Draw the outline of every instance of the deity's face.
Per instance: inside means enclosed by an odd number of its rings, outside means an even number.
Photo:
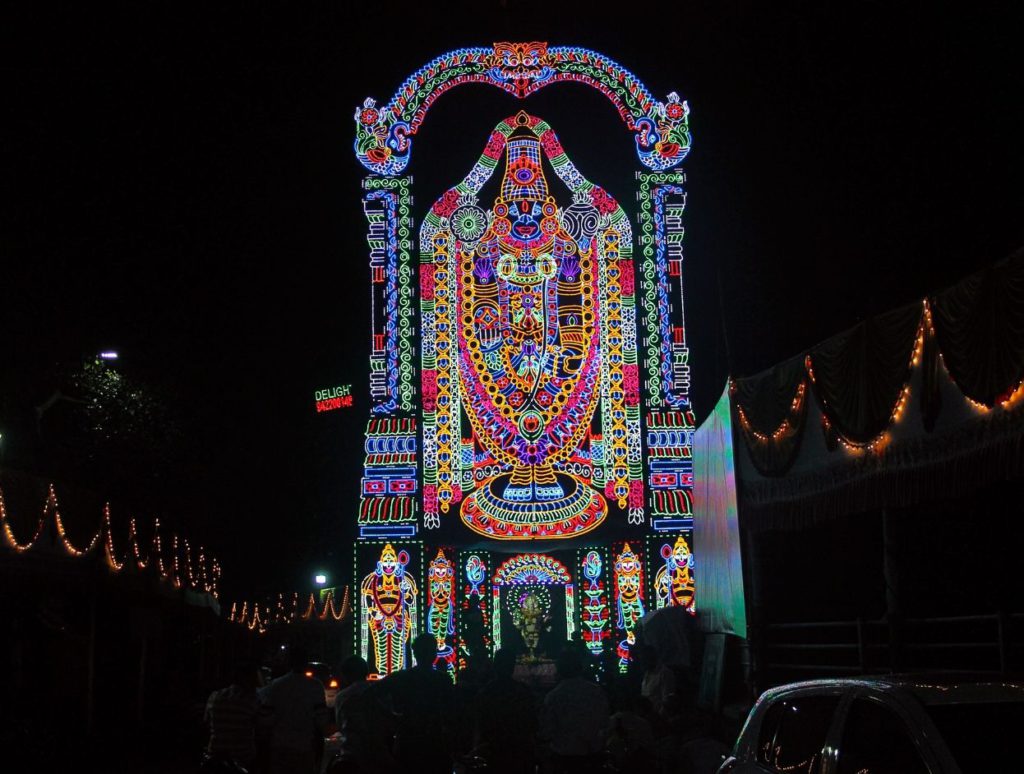
[[[432,599],[435,604],[443,604],[447,602],[450,596],[453,576],[451,567],[441,566],[430,567],[429,573],[430,575],[430,590]]]
[[[680,539],[675,544],[672,557],[676,567],[682,569],[688,566],[690,556],[690,552],[685,542]]]
[[[399,565],[397,556],[393,548],[390,545],[386,545],[381,555],[379,566],[381,574],[387,577],[393,576],[396,572]]]
[[[533,242],[541,238],[543,234],[541,227],[542,207],[539,202],[522,201],[517,204],[515,217],[510,211],[510,218],[512,222],[511,232],[514,237],[524,242]]]
[[[510,79],[522,79],[539,72],[541,68],[548,66],[550,61],[546,42],[535,42],[521,43],[501,42],[493,44],[493,52],[490,58],[493,66],[499,67],[503,78]]]
[[[639,566],[635,554],[627,547],[619,556],[616,561],[616,568],[618,575],[618,583],[620,591],[633,591],[639,588]]]

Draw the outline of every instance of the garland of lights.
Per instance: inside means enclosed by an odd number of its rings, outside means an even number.
[[[910,393],[911,371],[920,364],[925,338],[929,331],[931,319],[927,299],[923,303],[922,312],[910,358],[910,362],[907,367],[907,377],[897,397],[887,423],[889,427],[899,422],[909,401]],[[855,453],[883,451],[891,439],[888,427],[872,439],[862,444],[848,438],[835,428],[828,416],[828,406],[824,399],[820,399],[822,423],[826,437],[833,434],[846,450]],[[813,386],[815,379],[812,355],[808,353],[805,357],[805,366],[808,377]]]
[[[351,600],[349,587],[345,585],[340,604],[333,589],[327,589],[322,597],[318,600],[315,594],[311,593],[308,598],[304,612],[299,612],[298,593],[291,594],[291,609],[286,611],[284,600],[285,594],[278,593],[275,602],[256,602],[242,601],[239,608],[239,602],[233,602],[228,620],[235,624],[242,625],[261,634],[265,634],[269,626],[284,625],[292,625],[302,621],[341,622],[351,614]]]
[[[777,443],[801,431],[800,421],[806,402],[808,380],[812,385],[815,379],[812,355],[808,354],[804,358],[804,368],[807,378],[799,382],[795,390],[788,414],[776,428],[763,431],[755,427],[749,418],[747,409],[734,399],[737,414],[745,442],[749,445],[765,445]],[[884,452],[891,439],[891,427],[901,421],[911,396],[912,373],[908,373],[908,377],[900,389],[889,416],[888,427],[867,442],[858,442],[843,435],[834,425],[828,414],[829,408],[826,403],[819,402],[823,429],[827,436],[832,435],[846,452],[855,455]],[[908,372],[920,366],[926,340],[935,340],[935,331],[929,302],[925,298],[922,302],[921,320],[915,336]],[[1024,395],[1024,381],[1007,391],[1005,399],[998,402],[998,408],[1009,409]],[[981,413],[993,412],[997,407],[988,407],[964,395],[964,400]],[[940,350],[937,356],[945,371],[943,356]],[[955,383],[946,369],[946,377]],[[735,395],[736,389],[730,391]]]
[[[31,540],[24,543],[19,542],[10,524],[2,489],[0,489],[0,523],[4,539],[1,544],[21,555],[37,547],[46,550],[42,538],[52,518],[57,539],[67,556],[82,558],[92,555],[99,545],[103,545],[104,559],[111,572],[119,573],[128,564],[129,550],[134,557],[134,565],[140,572],[145,569],[156,555],[160,577],[170,582],[177,588],[184,586],[192,590],[206,592],[217,598],[221,569],[216,557],[207,561],[204,547],[193,549],[186,538],[183,542],[183,548],[179,548],[178,535],[173,536],[172,565],[170,570],[164,565],[158,518],[154,523],[153,538],[145,559],[143,559],[138,543],[135,519],[130,520],[127,540],[128,546],[119,560],[115,551],[110,504],[105,504],[99,527],[84,548],[76,547],[68,537],[63,517],[60,513],[55,487],[51,483]],[[182,563],[185,567],[187,580],[181,574]]]
[[[580,47],[550,47],[544,42],[516,43],[501,42],[487,48],[464,48],[449,52],[433,60],[409,77],[387,104],[378,109],[376,100],[369,98],[355,111],[356,137],[354,148],[358,159],[370,172],[381,175],[398,175],[405,169],[409,161],[413,137],[417,132],[429,108],[439,96],[457,85],[472,83],[490,84],[522,99],[553,83],[567,82],[582,83],[598,90],[611,100],[628,128],[635,133],[635,142],[639,160],[649,169],[660,171],[678,165],[688,154],[691,142],[688,125],[689,107],[676,93],[670,93],[665,102],[657,102],[637,77],[610,59],[596,52]]]

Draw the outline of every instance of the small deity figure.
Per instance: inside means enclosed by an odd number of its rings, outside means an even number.
[[[365,612],[365,624],[373,647],[376,672],[381,677],[404,668],[406,664],[406,647],[412,632],[416,630],[416,606],[418,591],[414,578],[405,572],[410,556],[404,551],[397,552],[389,542],[384,547],[375,570],[364,578],[361,584],[362,607]]]
[[[526,661],[531,662],[536,661],[536,652],[547,611],[544,602],[536,589],[530,589],[519,596],[518,603],[511,611],[514,625],[520,633],[527,648]]]
[[[437,657],[434,663],[452,673],[454,669],[455,650],[448,644],[448,637],[455,634],[453,589],[454,581],[454,565],[445,555],[443,549],[439,549],[437,556],[430,564],[428,571],[428,601],[427,624],[429,633],[434,636],[437,643]]]
[[[620,670],[625,671],[631,658],[630,650],[636,641],[636,626],[644,614],[644,609],[641,586],[641,569],[638,559],[631,549],[627,542],[615,562],[615,571],[616,599],[618,614],[617,627],[627,635],[617,649],[620,660]]]
[[[673,547],[662,545],[661,554],[666,563],[658,571],[655,578],[655,586],[658,608],[669,606],[680,606],[693,613],[695,604],[695,586],[691,571],[693,564],[693,556],[684,537],[678,536]]]

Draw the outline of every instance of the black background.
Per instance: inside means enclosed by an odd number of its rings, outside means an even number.
[[[188,462],[167,474],[172,486],[157,499],[166,519],[222,557],[227,592],[304,589],[316,568],[341,571],[356,510],[368,400],[369,288],[359,166],[352,151],[354,108],[370,95],[385,103],[407,75],[449,48],[531,39],[594,48],[633,70],[659,100],[673,89],[690,102],[694,141],[687,171],[686,312],[698,422],[710,411],[728,376],[753,374],[869,316],[938,290],[1023,244],[1020,25],[1010,9],[874,3],[753,4],[733,3],[623,4],[617,8],[508,2],[342,6],[300,17],[282,8],[170,4],[100,14],[39,5],[4,18],[2,164],[6,203],[0,223],[0,374],[6,417],[46,399],[42,375],[56,363],[112,347],[122,352],[121,368],[166,388],[188,420]],[[464,87],[439,99],[413,144],[416,214],[468,170],[496,121],[523,107],[551,122],[578,169],[633,208],[630,182],[637,165],[630,136],[605,98],[583,86],[552,87],[522,103],[487,87]],[[316,415],[313,392],[338,384],[353,384],[355,408]],[[33,460],[34,471],[46,475],[46,460]]]

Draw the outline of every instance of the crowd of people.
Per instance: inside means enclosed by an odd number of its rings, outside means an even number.
[[[209,765],[225,765],[226,760],[257,774],[378,774],[382,772],[496,772],[500,774],[574,774],[578,772],[714,772],[726,749],[711,736],[711,717],[695,710],[695,682],[689,674],[662,663],[651,645],[636,645],[630,667],[623,675],[614,659],[599,664],[581,642],[569,643],[555,655],[555,685],[524,682],[516,652],[498,649],[492,657],[468,658],[455,685],[445,670],[435,670],[436,642],[431,635],[421,635],[411,643],[416,665],[372,681],[366,660],[351,655],[340,666],[341,687],[332,710],[327,709],[322,683],[305,675],[306,655],[300,647],[290,649],[290,672],[258,688],[256,668],[239,668],[230,686],[210,695],[206,712],[210,728]],[[335,738],[325,756],[324,737],[330,730]]]

